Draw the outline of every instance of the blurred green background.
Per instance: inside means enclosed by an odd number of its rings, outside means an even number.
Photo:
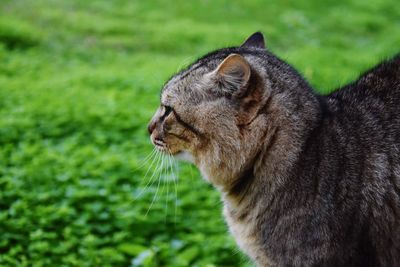
[[[0,5],[0,266],[252,266],[238,250],[223,221],[219,194],[203,181],[194,167],[180,163],[175,168],[177,179],[165,167],[150,180],[158,160],[152,166],[150,161],[140,164],[152,150],[146,131],[146,125],[158,105],[160,89],[168,77],[203,54],[220,47],[239,45],[248,35],[258,30],[264,32],[269,49],[296,67],[323,94],[355,78],[362,71],[399,51],[400,37],[400,6],[396,0],[332,1],[287,0],[283,1],[211,1],[109,1],[1,0]]]

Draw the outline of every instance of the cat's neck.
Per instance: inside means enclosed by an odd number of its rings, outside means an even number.
[[[322,120],[322,114],[318,112],[314,114],[314,118],[310,118],[307,124],[297,125],[298,127],[294,128],[289,125],[281,125],[267,130],[267,134],[264,140],[260,145],[260,149],[249,166],[240,173],[234,184],[222,191],[222,197],[225,203],[232,209],[239,209],[247,206],[251,203],[257,203],[261,197],[264,202],[272,199],[277,192],[283,192],[279,189],[286,188],[291,183],[294,178],[296,166],[297,166],[308,141],[312,139]]]

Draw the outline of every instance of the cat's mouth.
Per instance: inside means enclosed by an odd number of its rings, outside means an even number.
[[[152,139],[153,146],[155,146],[158,151],[172,155],[179,153],[179,151],[174,153],[168,147],[166,142],[161,139],[157,138]]]
[[[158,151],[168,154],[172,156],[178,156],[180,155],[185,152],[181,150],[176,150],[169,148],[167,144],[163,139],[155,137],[151,137],[151,141],[152,143]]]
[[[153,144],[159,151],[164,152],[168,152],[167,145],[163,140],[156,138],[151,140]]]

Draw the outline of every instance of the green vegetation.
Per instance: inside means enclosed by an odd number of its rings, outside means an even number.
[[[248,35],[257,30],[265,32],[268,48],[297,67],[322,92],[327,92],[357,77],[359,72],[398,52],[400,40],[400,6],[396,0],[324,1],[295,0],[279,1],[158,1],[113,1],[1,0],[0,5],[0,266],[200,266],[250,266],[245,257],[241,255],[228,233],[221,215],[221,206],[218,193],[200,179],[199,173],[191,165],[179,164],[176,192],[173,175],[163,175],[159,190],[157,178],[145,189],[150,176],[144,177],[148,168],[153,172],[155,165],[140,164],[152,150],[146,131],[146,124],[158,105],[159,90],[170,75],[199,56],[216,48],[240,44]]]

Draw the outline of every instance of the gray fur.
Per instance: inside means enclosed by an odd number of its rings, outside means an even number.
[[[224,214],[230,229],[240,247],[260,266],[399,266],[400,259],[400,56],[384,62],[361,76],[358,80],[327,96],[317,95],[306,81],[292,67],[260,47],[259,36],[255,40],[246,42],[242,47],[221,49],[205,56],[172,78],[162,90],[161,104],[172,108],[174,112],[163,117],[160,110],[149,125],[152,140],[162,140],[166,144],[164,149],[173,155],[188,154],[205,178],[220,190],[224,204]],[[237,53],[250,65],[251,77],[244,89],[239,87],[240,82],[229,83],[229,90],[220,86],[216,72],[226,57]]]

